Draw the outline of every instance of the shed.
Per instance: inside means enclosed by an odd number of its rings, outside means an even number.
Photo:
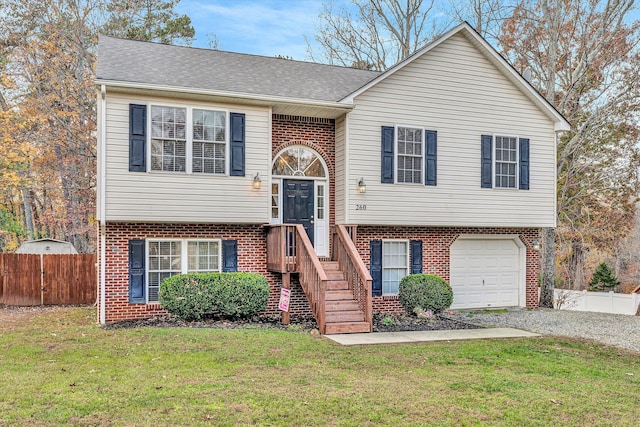
[[[69,242],[67,242],[49,238],[44,238],[42,239],[32,240],[23,242],[15,253],[22,254],[76,254],[78,253],[74,246]]]

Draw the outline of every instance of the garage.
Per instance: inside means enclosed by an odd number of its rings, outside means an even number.
[[[524,247],[518,238],[514,236],[490,238],[486,236],[461,236],[452,245],[450,251],[450,281],[454,296],[453,309],[469,308],[506,307],[524,305],[524,281],[521,272],[524,271],[524,261],[525,251]]]

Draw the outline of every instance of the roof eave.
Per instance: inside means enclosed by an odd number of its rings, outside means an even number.
[[[346,102],[326,101],[276,96],[213,90],[183,87],[152,84],[145,83],[131,82],[103,79],[95,79],[95,85],[103,85],[114,88],[151,90],[158,91],[218,97],[232,99],[236,99],[240,102],[245,101],[249,101],[261,103],[272,106],[277,105],[297,105],[342,110],[345,112],[352,110],[355,106],[351,103]]]

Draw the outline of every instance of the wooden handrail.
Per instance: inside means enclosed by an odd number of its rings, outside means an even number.
[[[365,321],[372,325],[372,278],[364,263],[358,253],[354,243],[349,233],[344,225],[336,225],[336,231],[334,235],[334,248],[332,256],[333,260],[338,262],[340,268],[344,273],[350,289],[353,293],[354,298],[358,301],[359,308],[365,313]]]
[[[298,272],[301,286],[306,295],[320,332],[325,334],[325,294],[328,278],[316,254],[312,244],[302,224],[282,224],[280,225],[270,225],[267,234],[267,266],[269,270],[283,273]]]

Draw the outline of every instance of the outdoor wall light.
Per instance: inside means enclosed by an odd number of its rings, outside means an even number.
[[[366,185],[363,177],[362,176],[358,182],[357,187],[358,194],[359,193],[366,193]]]
[[[540,248],[540,244],[538,240],[535,239],[531,241],[533,249],[536,251],[539,251],[541,247]]]
[[[253,188],[258,189],[261,187],[261,182],[262,182],[258,172],[254,177],[252,182]]]

